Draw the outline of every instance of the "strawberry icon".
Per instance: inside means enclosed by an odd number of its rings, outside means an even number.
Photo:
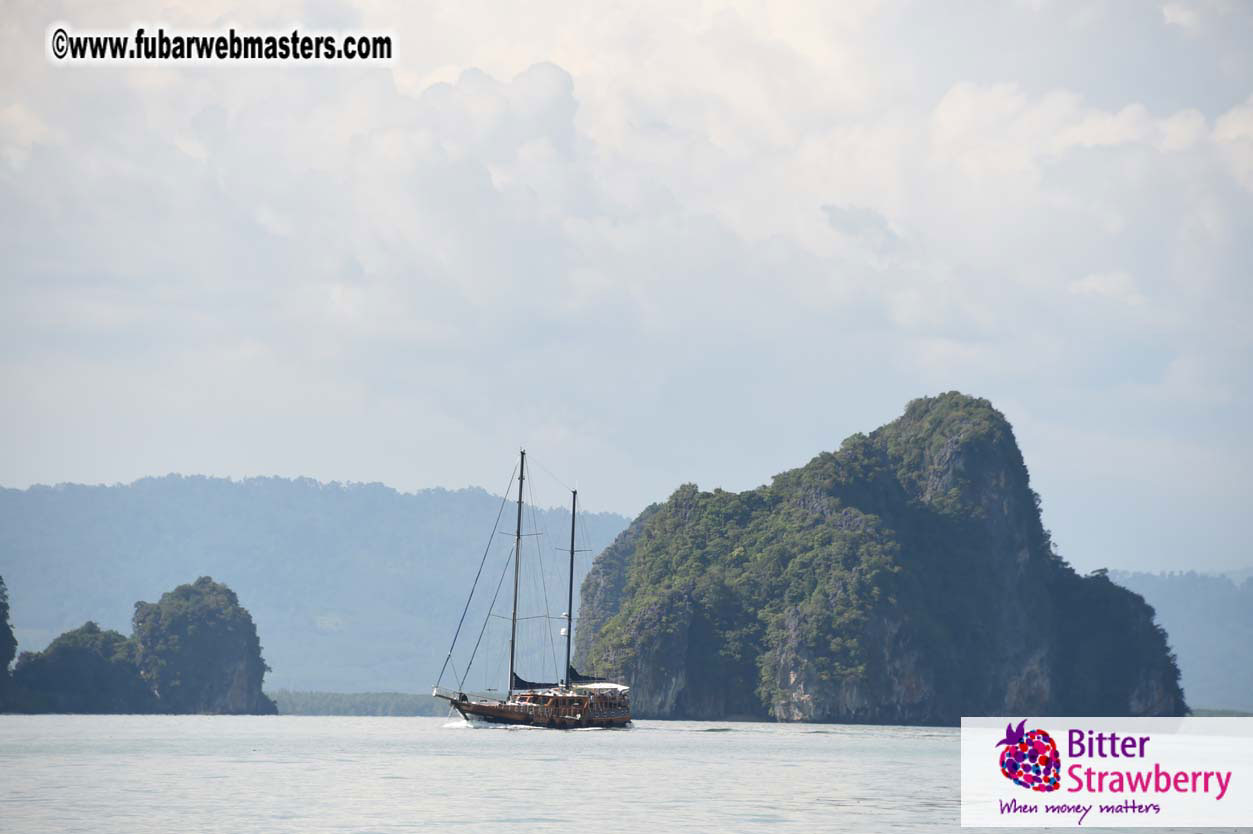
[[[1039,729],[1024,730],[1026,723],[1025,719],[1015,728],[1007,723],[1005,738],[996,745],[1007,745],[1000,755],[999,762],[1003,776],[1024,788],[1039,792],[1050,792],[1059,790],[1060,758],[1056,744],[1046,731]]]

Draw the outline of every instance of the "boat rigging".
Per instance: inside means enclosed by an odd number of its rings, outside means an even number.
[[[463,691],[464,681],[469,672],[468,666],[455,691],[439,686],[449,663],[490,549],[490,542],[481,562],[446,659],[432,694],[447,701],[466,719],[501,724],[527,725],[560,729],[629,726],[631,719],[628,686],[592,676],[581,675],[572,667],[570,654],[573,628],[573,587],[578,497],[578,490],[572,490],[567,606],[563,617],[567,623],[562,631],[566,639],[564,679],[554,683],[537,683],[525,680],[517,674],[518,606],[522,550],[523,488],[527,472],[526,452],[522,449],[517,470],[518,491],[514,546],[511,556],[514,568],[509,645],[508,678],[505,699],[472,697]],[[483,635],[482,629],[470,659],[471,665]],[[503,499],[497,523],[504,507]]]

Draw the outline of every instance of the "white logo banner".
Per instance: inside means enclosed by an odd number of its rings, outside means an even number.
[[[961,823],[963,827],[1253,827],[1253,718],[1079,718],[1010,716],[993,718],[961,718]]]

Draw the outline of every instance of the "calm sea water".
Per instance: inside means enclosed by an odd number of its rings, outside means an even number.
[[[527,729],[470,727],[459,721],[432,718],[59,716],[0,716],[0,831],[33,834],[44,832],[350,832],[579,830],[669,832],[708,831],[958,831],[958,732],[953,729],[637,721],[633,729],[562,732]]]

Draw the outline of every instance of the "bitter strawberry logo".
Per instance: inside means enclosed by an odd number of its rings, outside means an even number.
[[[1042,729],[1034,729],[1024,732],[1026,724],[1025,718],[1016,728],[1007,723],[1005,738],[996,746],[1007,745],[1000,754],[999,763],[1003,776],[1024,788],[1039,792],[1051,792],[1059,789],[1060,760],[1057,746],[1049,734]]]

